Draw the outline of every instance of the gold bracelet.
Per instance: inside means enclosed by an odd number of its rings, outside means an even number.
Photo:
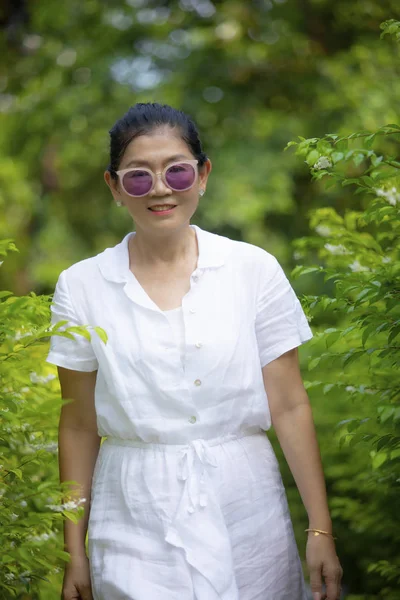
[[[329,533],[329,532],[317,529],[309,528],[310,529],[306,529],[305,532],[314,532],[314,537],[317,536],[321,535],[319,534],[324,534],[330,536],[334,539],[338,539],[332,535],[334,534]]]

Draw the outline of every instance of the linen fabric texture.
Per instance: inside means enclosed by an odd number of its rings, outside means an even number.
[[[170,311],[162,311],[149,297],[129,268],[128,240],[136,232],[129,232],[120,243],[61,272],[55,289],[51,311],[51,324],[66,320],[62,330],[71,325],[89,325],[91,340],[74,333],[74,340],[52,335],[46,362],[77,371],[97,371],[95,399],[98,432],[104,439],[93,472],[88,530],[88,547],[94,600],[285,600],[306,600],[305,583],[278,463],[266,433],[272,424],[261,368],[314,336],[301,305],[277,258],[262,248],[203,230],[192,224],[196,236],[200,255],[179,313],[184,325],[184,342]],[[109,336],[106,345],[94,330],[95,325],[103,328]]]

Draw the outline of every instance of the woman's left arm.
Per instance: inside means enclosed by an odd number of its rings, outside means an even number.
[[[322,462],[316,434],[310,402],[302,380],[299,364],[297,348],[293,348],[262,368],[265,389],[267,394],[272,423],[281,447],[297,486],[309,518],[309,528],[319,529],[332,533],[332,524],[329,512]],[[310,575],[310,582],[314,600],[337,600],[340,596],[340,583],[343,572],[337,555],[332,537],[323,534],[316,536],[309,532],[306,553],[307,563]],[[322,597],[322,577],[326,586],[326,595]]]

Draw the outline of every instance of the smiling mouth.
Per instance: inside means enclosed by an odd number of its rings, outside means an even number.
[[[160,212],[170,210],[176,207],[176,205],[160,205],[158,206],[148,207],[148,209],[156,212]]]

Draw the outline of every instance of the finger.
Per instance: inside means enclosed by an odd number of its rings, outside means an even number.
[[[325,578],[326,592],[327,596],[327,600],[338,600],[340,597],[340,585],[342,574],[342,570],[339,565],[330,570],[326,574],[324,573]]]
[[[91,587],[90,585],[83,585],[85,586],[80,586],[79,591],[81,600],[93,600],[93,597]]]
[[[321,571],[320,566],[316,567],[310,567],[310,583],[312,594],[313,600],[322,600],[322,586]]]

